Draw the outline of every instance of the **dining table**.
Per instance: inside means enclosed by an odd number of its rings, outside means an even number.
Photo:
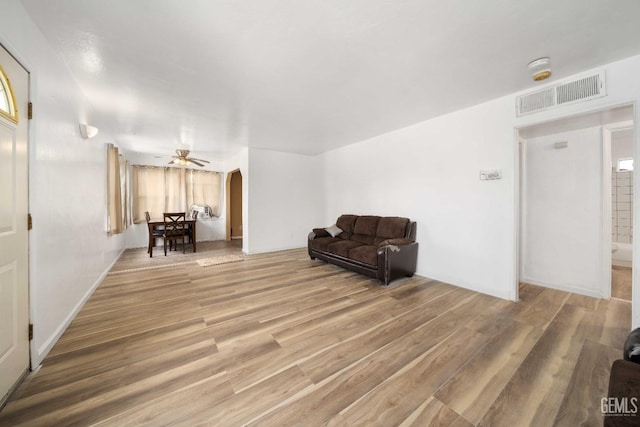
[[[196,253],[196,238],[197,220],[190,217],[185,217],[184,221],[178,221],[191,229],[192,240],[193,248],[193,252]],[[161,230],[164,226],[164,219],[153,219],[148,222],[148,228],[149,236],[154,236],[154,230]],[[151,237],[153,238],[153,244],[150,245],[149,249],[150,257],[152,257],[153,248],[155,245],[155,237]]]

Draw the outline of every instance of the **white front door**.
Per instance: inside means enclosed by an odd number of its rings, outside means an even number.
[[[0,127],[0,404],[6,399],[9,392],[29,368],[29,348],[28,327],[29,323],[28,248],[27,218],[28,214],[28,126],[27,121],[29,73],[0,45]]]

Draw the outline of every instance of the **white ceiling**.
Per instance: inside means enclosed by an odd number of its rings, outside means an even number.
[[[323,152],[507,94],[536,86],[528,76],[527,63],[541,56],[550,56],[555,79],[640,53],[640,1],[632,0],[159,0],[22,0],[26,9],[65,62],[95,109],[94,124],[108,127],[119,146],[131,151],[168,154],[178,147],[191,148],[197,157],[225,156],[247,146],[308,154]]]

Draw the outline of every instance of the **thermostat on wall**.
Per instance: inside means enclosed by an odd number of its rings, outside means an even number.
[[[494,180],[501,179],[502,177],[502,173],[501,169],[492,169],[490,170],[481,170],[480,173],[480,180]]]

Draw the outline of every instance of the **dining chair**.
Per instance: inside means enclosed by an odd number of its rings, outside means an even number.
[[[185,212],[180,212],[176,213],[163,213],[164,227],[163,233],[165,257],[167,253],[167,242],[175,242],[176,249],[177,251],[177,244],[178,240],[182,241],[183,254],[185,251],[185,239],[186,233]]]
[[[191,224],[190,223],[187,227],[186,234],[188,238],[188,243],[193,243],[193,227],[195,227]],[[195,210],[191,211],[192,220],[197,221],[197,219],[199,211]]]
[[[146,210],[145,215],[148,231],[148,246],[147,251],[152,258],[153,248],[155,245],[156,238],[162,238],[164,233],[163,230],[152,227],[150,225],[151,220],[150,213]]]

